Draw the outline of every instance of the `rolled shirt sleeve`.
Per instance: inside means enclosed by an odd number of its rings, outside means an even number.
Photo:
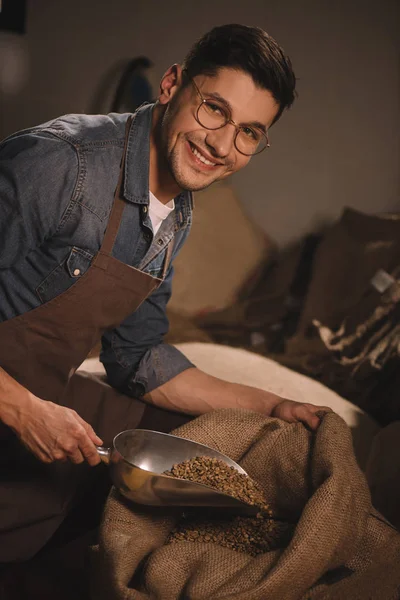
[[[113,386],[128,395],[139,398],[145,394],[165,383],[185,370],[194,366],[176,347],[163,343],[163,337],[167,333],[169,325],[166,313],[166,306],[171,294],[171,285],[173,274],[172,264],[162,284],[148,297],[146,301],[117,328],[103,336],[102,345],[102,350],[100,358],[106,370],[109,382]]]
[[[176,347],[162,343],[151,348],[144,356],[140,362],[134,377],[130,380],[129,387],[130,394],[139,398],[144,394],[160,386],[187,369],[195,366]]]

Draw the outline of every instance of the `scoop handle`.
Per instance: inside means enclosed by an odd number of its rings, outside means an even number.
[[[110,460],[112,449],[110,448],[100,446],[96,446],[96,449],[101,459],[104,463],[108,465],[110,462]]]

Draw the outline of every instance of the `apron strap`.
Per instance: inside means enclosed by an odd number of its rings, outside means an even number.
[[[121,161],[118,183],[115,191],[114,200],[108,223],[101,248],[101,252],[107,254],[111,254],[118,231],[124,208],[125,208],[125,202],[122,196],[122,186],[125,169],[125,164],[130,130],[134,118],[132,114],[127,120],[125,132],[125,141],[123,153]]]
[[[114,197],[114,201],[99,255],[111,255],[112,251],[119,228],[122,216],[125,206],[125,201],[122,196],[122,187],[125,170],[126,157],[130,130],[134,119],[134,115],[130,115],[126,123],[125,140],[124,148],[121,163],[118,182]],[[166,276],[171,260],[174,243],[174,238],[167,246],[162,275],[160,281],[161,282]]]

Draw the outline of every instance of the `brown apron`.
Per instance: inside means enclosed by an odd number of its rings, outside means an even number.
[[[119,179],[109,220],[101,248],[87,272],[68,290],[38,308],[0,324],[0,365],[16,380],[38,397],[74,408],[94,429],[106,444],[121,430],[143,426],[169,430],[185,421],[187,417],[155,408],[123,395],[104,383],[90,376],[75,372],[101,337],[105,330],[114,328],[138,308],[143,301],[160,285],[162,281],[121,262],[111,255],[125,205],[122,195],[122,186],[128,137],[133,117],[128,122]],[[104,475],[104,466],[93,467],[57,462],[46,465],[34,457],[8,428],[2,426],[0,433],[0,562],[24,560],[33,556],[45,545],[73,507],[92,485],[94,476]],[[168,270],[173,242],[169,243],[166,253],[163,278]]]

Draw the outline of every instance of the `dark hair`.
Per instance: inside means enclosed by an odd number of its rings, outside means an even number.
[[[230,24],[215,27],[196,42],[185,57],[182,67],[192,77],[202,74],[210,76],[214,76],[220,68],[230,68],[242,71],[250,75],[257,86],[270,91],[280,108],[274,122],[278,120],[284,110],[291,106],[295,98],[295,89],[296,79],[292,67],[290,59],[285,55],[283,50],[272,37],[260,28],[247,26],[239,24]]]

